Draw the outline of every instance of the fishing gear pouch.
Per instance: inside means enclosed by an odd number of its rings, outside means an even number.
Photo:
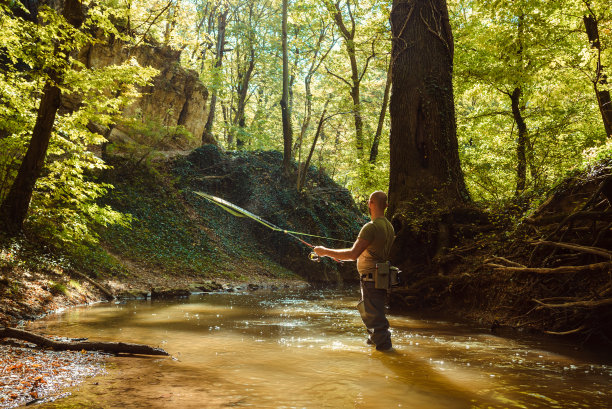
[[[403,281],[402,278],[402,272],[399,268],[391,266],[389,269],[389,283],[390,287],[396,287],[401,285]]]
[[[390,285],[390,264],[388,261],[383,263],[376,263],[375,284],[375,289],[383,289],[387,290]]]

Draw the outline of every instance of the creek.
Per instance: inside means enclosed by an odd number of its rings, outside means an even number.
[[[343,290],[287,290],[202,294],[171,301],[132,301],[77,308],[36,321],[27,329],[68,337],[87,337],[93,340],[134,342],[163,347],[174,358],[134,357],[111,357],[107,362],[106,374],[95,377],[72,389],[68,397],[38,405],[42,408],[370,408],[610,408],[612,368],[604,355],[590,356],[547,339],[514,339],[496,336],[486,330],[446,321],[389,314],[395,351],[383,353],[366,344],[366,334],[355,306],[359,296],[357,287]]]

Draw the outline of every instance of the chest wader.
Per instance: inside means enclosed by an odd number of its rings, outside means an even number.
[[[385,304],[387,292],[389,285],[389,262],[377,264],[377,273],[374,274],[365,274],[361,276],[360,284],[362,299],[358,304],[357,308],[366,327],[369,334],[370,341],[375,344],[377,349],[384,350],[391,348],[391,342],[389,328],[389,323],[385,316]],[[383,289],[377,287],[385,285]]]

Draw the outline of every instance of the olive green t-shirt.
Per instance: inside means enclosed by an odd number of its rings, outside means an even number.
[[[380,217],[367,223],[362,228],[358,237],[368,241],[370,244],[362,253],[357,260],[357,267],[358,271],[361,275],[376,272],[376,263],[380,263],[388,261],[390,251],[395,235],[392,224],[384,217]]]

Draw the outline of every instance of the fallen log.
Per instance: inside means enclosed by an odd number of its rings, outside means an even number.
[[[115,298],[114,294],[109,290],[99,283],[86,275],[82,273],[72,269],[68,269],[67,271],[69,275],[78,277],[88,282],[101,291],[108,300],[114,300]]]
[[[140,344],[117,342],[100,342],[78,341],[56,341],[46,337],[27,331],[5,327],[0,327],[0,338],[11,338],[29,342],[45,348],[51,348],[55,350],[88,351],[98,351],[116,354],[121,353],[141,355],[158,355],[169,356],[169,354],[163,349]]]
[[[594,271],[600,271],[612,268],[612,262],[603,262],[601,263],[596,263],[587,265],[575,266],[562,266],[554,268],[538,268],[518,267],[506,266],[489,263],[485,265],[491,267],[496,271],[520,273],[550,274],[565,274]]]
[[[541,245],[549,245],[567,249],[581,252],[586,253],[593,254],[612,259],[612,252],[606,250],[601,248],[596,247],[584,246],[575,244],[558,242],[548,241],[538,241],[530,243],[536,246]]]

